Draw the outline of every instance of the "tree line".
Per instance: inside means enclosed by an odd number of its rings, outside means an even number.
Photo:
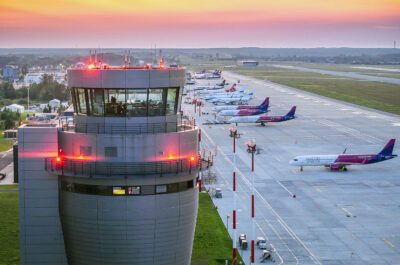
[[[55,81],[52,75],[44,74],[41,82],[37,84],[30,84],[29,89],[30,99],[34,101],[48,101],[54,98],[62,100],[69,100],[69,92],[66,86]],[[23,87],[19,89],[15,89],[12,83],[8,82],[3,82],[5,83],[0,84],[0,99],[2,99],[0,105],[6,105],[11,104],[11,100],[19,99],[18,104],[27,104],[28,87]]]

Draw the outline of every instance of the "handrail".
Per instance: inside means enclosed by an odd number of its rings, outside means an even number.
[[[49,172],[54,172],[63,175],[66,173],[69,175],[86,175],[90,177],[94,175],[110,176],[121,175],[139,175],[162,174],[168,174],[186,172],[190,173],[194,170],[200,170],[208,168],[213,164],[209,157],[207,161],[199,157],[194,161],[187,159],[181,159],[164,161],[144,162],[104,162],[90,161],[78,159],[71,159],[51,157],[45,159],[45,170]]]
[[[115,124],[93,123],[77,124],[72,121],[65,122],[62,120],[60,120],[60,126],[63,131],[74,131],[80,133],[95,133],[99,134],[108,133],[113,134],[117,133],[124,134],[137,134],[160,133],[175,132],[191,130],[195,129],[195,125],[193,121],[185,120],[179,123],[175,122],[159,122],[155,123],[133,124]]]

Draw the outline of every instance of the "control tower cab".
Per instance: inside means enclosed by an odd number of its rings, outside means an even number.
[[[34,220],[27,215],[22,216],[21,243],[23,264],[62,264],[75,265],[124,264],[190,264],[198,204],[196,178],[202,165],[202,160],[199,155],[199,130],[192,123],[182,120],[180,112],[181,97],[185,79],[185,69],[178,67],[111,67],[106,65],[90,66],[68,69],[68,83],[75,112],[74,123],[64,123],[60,126],[50,128],[30,126],[21,127],[19,144],[21,191],[33,189],[27,185],[40,185],[37,179],[45,180],[56,193],[36,193],[34,197],[28,192],[22,192],[20,199],[48,199],[56,201],[52,203],[50,231],[43,228],[50,219],[39,217]],[[40,168],[35,163],[45,164],[39,179],[29,175],[30,168]],[[30,238],[30,230],[39,224],[42,228],[42,237]],[[20,206],[20,210],[34,212],[31,203]],[[35,135],[38,145],[29,146],[31,135]],[[56,262],[44,263],[47,252]],[[28,160],[32,151],[37,153],[33,160]]]

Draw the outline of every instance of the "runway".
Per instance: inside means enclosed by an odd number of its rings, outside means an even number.
[[[323,74],[337,76],[344,77],[348,77],[360,80],[378,82],[388,83],[393,84],[400,85],[400,79],[387,77],[376,76],[363,74],[352,72],[345,72],[328,70],[318,69],[313,69],[304,67],[296,66],[274,65],[272,66],[276,67],[295,70],[296,70],[304,72],[310,72]]]
[[[281,123],[271,123],[264,127],[254,124],[239,124],[238,131],[242,135],[238,140],[238,148],[236,157],[238,177],[237,205],[238,213],[238,225],[237,234],[244,233],[251,239],[250,196],[252,187],[250,165],[250,156],[246,151],[245,141],[254,139],[258,147],[262,149],[255,159],[255,202],[256,237],[264,235],[276,250],[274,254],[275,264],[398,264],[400,258],[400,158],[376,164],[361,166],[349,166],[349,172],[331,172],[322,167],[309,167],[300,172],[298,168],[289,166],[288,161],[295,156],[310,154],[339,154],[347,147],[347,153],[377,153],[390,138],[400,138],[400,116],[380,112],[344,103],[277,84],[231,73],[224,71],[224,77],[231,83],[240,79],[242,88],[254,90],[257,96],[251,103],[260,103],[266,96],[270,96],[271,110],[270,115],[286,114],[292,105],[297,105],[296,119]],[[231,218],[233,206],[232,173],[234,162],[232,151],[232,140],[229,136],[228,130],[231,125],[221,125],[205,126],[200,124],[207,119],[212,119],[213,115],[199,115],[194,113],[193,105],[183,104],[185,114],[195,117],[203,132],[202,147],[217,151],[217,156],[213,170],[217,175],[217,182],[208,187],[221,187],[223,191],[223,199],[213,199],[225,224],[228,215],[229,232],[233,238]],[[249,264],[250,250],[240,251],[245,262]],[[210,113],[212,107],[208,102],[202,111]],[[255,257],[258,265],[261,250],[257,250]],[[400,154],[399,141],[395,147],[395,154]],[[202,84],[211,82],[203,79]]]

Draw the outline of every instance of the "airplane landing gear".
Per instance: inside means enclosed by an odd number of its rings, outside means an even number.
[[[346,173],[347,169],[346,167],[345,167],[343,167],[343,171],[345,171]]]
[[[261,126],[265,126],[265,123],[263,122],[261,122]]]
[[[300,166],[300,170],[302,173],[303,170],[303,166]]]

